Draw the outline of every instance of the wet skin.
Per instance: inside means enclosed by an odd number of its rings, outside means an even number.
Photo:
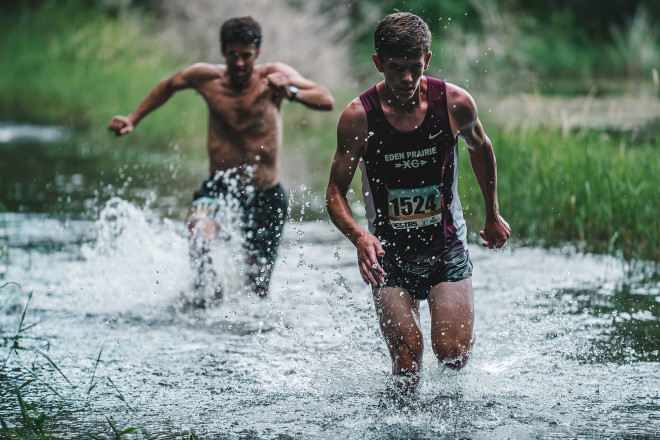
[[[378,238],[361,228],[353,218],[346,196],[360,158],[366,153],[368,142],[368,127],[366,113],[359,99],[354,99],[343,112],[337,128],[337,150],[332,164],[326,199],[329,214],[334,223],[356,246],[359,269],[364,282],[371,285],[382,332],[390,351],[393,374],[417,377],[421,367],[422,348],[422,335],[419,323],[419,301],[413,298],[402,287],[383,287],[385,274],[376,257],[386,254]],[[485,247],[501,248],[510,235],[510,227],[499,214],[496,185],[496,165],[492,146],[479,121],[475,103],[467,92],[447,82],[447,98],[450,123],[454,137],[459,136],[468,144],[472,166],[484,198],[486,217],[484,228],[480,233]],[[432,320],[431,341],[434,353],[441,364],[458,370],[466,364],[473,341],[473,292],[470,278],[461,281],[437,284],[430,289],[428,298]],[[376,87],[382,108],[389,123],[401,132],[414,131],[424,120],[427,109],[427,82],[423,74],[432,56],[429,52],[415,56],[373,56],[375,67],[385,77]]]
[[[310,108],[317,110],[331,110],[335,102],[327,89],[303,77],[293,68],[283,63],[275,62],[258,65],[254,64],[261,51],[256,45],[231,42],[220,49],[227,63],[223,65],[197,63],[159,82],[142,101],[134,112],[127,116],[114,116],[107,127],[119,136],[130,133],[142,118],[163,104],[176,92],[187,89],[193,89],[203,97],[209,109],[207,141],[210,175],[223,172],[240,181],[241,185],[249,185],[262,189],[271,188],[278,184],[279,156],[282,139],[281,105],[284,99],[290,98],[289,85],[295,85],[299,89],[295,100]],[[199,212],[192,212],[187,220],[190,233],[191,255],[202,256],[217,237],[220,226],[214,219],[200,217]],[[256,285],[253,276],[250,282],[261,295],[267,294],[269,280]],[[252,266],[259,264],[248,254],[248,263]]]

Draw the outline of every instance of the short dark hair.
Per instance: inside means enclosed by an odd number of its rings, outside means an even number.
[[[392,56],[403,56],[425,54],[429,51],[431,42],[431,33],[427,24],[418,16],[412,13],[398,12],[389,15],[382,19],[378,24],[374,33],[374,42],[377,55],[382,59],[386,53]]]
[[[246,45],[255,44],[258,49],[260,47],[262,36],[260,25],[250,16],[244,17],[234,17],[224,22],[220,30],[220,42],[223,49],[230,43],[237,42],[242,43]]]

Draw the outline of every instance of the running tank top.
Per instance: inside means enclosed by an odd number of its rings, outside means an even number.
[[[367,116],[368,126],[368,148],[359,163],[362,173],[362,189],[370,232],[380,240],[385,251],[399,260],[416,264],[422,267],[430,267],[438,260],[467,250],[466,227],[457,190],[457,138],[453,137],[448,112],[445,82],[426,76],[428,108],[424,120],[418,128],[409,132],[399,131],[388,122],[382,109],[377,91],[376,85],[359,96]]]

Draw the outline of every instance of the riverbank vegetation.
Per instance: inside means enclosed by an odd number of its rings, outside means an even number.
[[[572,133],[566,136],[553,129],[526,130],[519,129],[509,132],[494,129],[490,137],[496,148],[499,172],[498,176],[499,198],[502,214],[513,225],[515,238],[525,244],[554,246],[570,244],[578,250],[619,255],[629,260],[649,260],[660,261],[660,220],[657,214],[660,198],[656,174],[660,166],[660,157],[657,153],[657,146],[649,143],[634,145],[626,135],[611,135],[605,132],[587,131]],[[483,203],[469,168],[469,161],[463,159],[461,166],[462,201],[475,232],[483,219]]]
[[[533,123],[531,114],[507,112],[506,122],[495,116],[502,94],[523,93],[535,95],[544,109],[544,95],[581,96],[632,96],[631,107],[656,108],[660,62],[659,7],[652,1],[629,2],[614,9],[601,6],[589,10],[589,16],[564,1],[548,10],[544,2],[492,1],[377,2],[364,0],[344,7],[320,1],[312,8],[300,2],[284,2],[287,9],[315,15],[317,24],[336,22],[332,32],[319,32],[320,38],[309,31],[294,45],[270,47],[275,56],[304,49],[306,54],[323,54],[327,47],[342,46],[328,55],[337,67],[331,73],[325,62],[315,72],[313,55],[297,61],[301,72],[331,87],[338,106],[332,113],[317,113],[286,102],[283,180],[315,197],[317,209],[305,211],[307,216],[323,218],[323,193],[334,148],[336,121],[345,104],[378,78],[370,63],[371,33],[379,16],[396,8],[420,13],[430,24],[435,34],[430,74],[463,86],[476,98],[498,157],[501,213],[511,222],[517,243],[553,246],[570,244],[583,251],[619,254],[628,260],[660,261],[660,221],[656,213],[660,195],[655,174],[660,167],[657,138],[660,114],[619,126],[601,126],[579,122],[590,115],[588,107],[561,116],[574,122],[555,126],[544,113]],[[184,160],[203,170],[206,110],[195,93],[181,93],[147,119],[129,137],[113,140],[104,127],[112,115],[130,112],[158,80],[201,58],[220,63],[215,26],[223,19],[221,2],[186,3],[137,1],[129,2],[69,0],[58,2],[27,2],[4,7],[0,20],[0,61],[4,67],[0,82],[0,120],[63,125],[85,134],[88,149],[134,148],[170,155],[174,144],[182,146]],[[483,218],[480,198],[463,143],[460,189],[471,231],[479,231]],[[266,29],[278,27],[268,17],[254,13]],[[204,14],[210,22],[196,28],[191,20]],[[199,41],[201,28],[211,41],[204,47]],[[258,8],[263,2],[253,0],[244,7]],[[182,32],[194,26],[197,32]]]
[[[8,440],[58,439],[70,438],[73,432],[75,438],[111,438],[118,440],[125,438],[162,438],[161,433],[148,432],[133,415],[136,411],[126,399],[117,383],[110,377],[100,377],[99,365],[102,361],[103,351],[102,345],[92,367],[82,367],[88,374],[88,381],[81,383],[72,382],[49,353],[51,342],[32,332],[41,322],[30,323],[31,292],[22,304],[16,303],[16,293],[23,302],[24,295],[21,286],[15,283],[0,284],[3,299],[0,309],[11,307],[16,309],[17,325],[14,329],[0,328],[0,396],[5,407],[0,412],[0,438]],[[95,400],[110,396],[122,401],[124,412],[118,411],[111,414],[103,414],[94,408]],[[169,438],[180,440],[194,440],[200,438],[192,431],[175,430],[167,432]],[[86,415],[76,420],[79,413]]]

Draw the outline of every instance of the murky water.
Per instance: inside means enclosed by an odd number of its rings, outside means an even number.
[[[369,290],[362,282],[355,264],[354,248],[326,221],[288,222],[269,298],[263,301],[241,288],[242,253],[231,241],[218,250],[215,261],[225,280],[226,299],[203,310],[184,306],[192,294],[184,225],[139,202],[119,197],[99,204],[91,219],[48,214],[7,212],[0,215],[0,283],[16,281],[0,290],[0,328],[3,337],[15,336],[28,295],[32,292],[23,327],[21,346],[37,348],[49,358],[30,350],[10,354],[11,338],[2,345],[0,363],[9,357],[0,382],[0,415],[14,426],[21,426],[19,406],[12,388],[37,374],[38,380],[21,389],[26,401],[39,402],[58,423],[50,429],[62,435],[111,434],[107,416],[117,428],[142,427],[154,438],[177,438],[191,430],[203,438],[473,438],[660,438],[660,359],[658,341],[660,285],[625,286],[624,266],[613,258],[527,248],[491,252],[472,245],[477,339],[469,366],[457,373],[437,366],[427,340],[420,388],[406,400],[392,399],[387,392],[392,383],[389,358],[378,327]],[[422,304],[422,325],[428,335],[428,306]],[[139,430],[133,437],[147,437]]]

